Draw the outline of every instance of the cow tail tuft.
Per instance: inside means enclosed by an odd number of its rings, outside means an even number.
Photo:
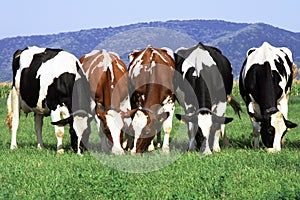
[[[239,118],[241,119],[240,113],[242,112],[241,106],[240,106],[239,102],[236,101],[231,95],[227,95],[227,101],[231,106],[234,110],[235,114],[238,114]]]

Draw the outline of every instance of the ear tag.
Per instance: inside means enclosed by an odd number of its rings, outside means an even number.
[[[291,129],[292,128],[287,128],[287,131],[290,131]]]
[[[184,120],[180,120],[180,124],[186,124]]]

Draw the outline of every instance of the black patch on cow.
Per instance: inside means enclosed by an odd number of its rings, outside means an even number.
[[[216,64],[216,66],[211,66],[209,67],[204,65],[199,77],[194,76],[192,75],[195,70],[193,67],[189,68],[184,78],[187,80],[193,89],[197,97],[199,108],[205,107],[211,110],[212,103],[223,101],[221,102],[226,102],[226,96],[231,93],[233,84],[233,77],[231,65],[229,61],[226,57],[222,55],[220,50],[214,47],[207,46],[200,43],[195,46],[188,49],[184,49],[180,50],[174,55],[175,59],[176,66],[176,70],[183,74],[182,65],[186,58],[188,58],[191,53],[198,48],[208,51],[210,55]],[[181,91],[185,91],[185,87],[183,82],[179,80],[174,80],[174,87],[177,88],[179,87]],[[188,104],[197,105],[193,102],[188,102],[192,100],[187,93],[184,102]]]
[[[42,102],[43,109],[47,106],[50,110],[55,110],[57,106],[57,105],[61,105],[65,104],[67,106],[68,110],[72,110],[72,95],[73,87],[75,80],[75,74],[71,74],[71,73],[66,72],[62,74],[57,78],[54,78],[53,83],[49,85],[46,97]]]
[[[55,57],[62,50],[58,49],[46,49],[44,52],[37,54],[34,55],[29,67],[22,70],[21,74],[20,87],[20,91],[22,99],[24,100],[29,107],[36,107],[39,96],[40,84],[40,77],[36,77],[38,71],[42,64]]]
[[[20,65],[19,60],[20,62],[20,56],[23,51],[23,50],[18,50],[14,53],[13,58],[12,66],[13,76],[13,86],[15,86],[15,78],[17,71],[18,69],[19,71]],[[25,50],[27,49],[23,49]]]
[[[269,62],[265,62],[264,65],[255,64],[248,70],[247,75],[241,86],[241,94],[245,100],[247,104],[248,105],[251,101],[250,97],[250,93],[255,100],[260,106],[261,111],[263,111],[267,109],[272,107],[276,107],[277,104],[276,93],[274,86],[277,87],[274,85],[274,74],[272,77],[272,74],[271,67]],[[247,90],[247,95],[242,93],[243,89]],[[281,77],[277,77],[276,80],[277,79]]]

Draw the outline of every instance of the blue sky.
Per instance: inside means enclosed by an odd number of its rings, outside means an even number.
[[[159,21],[164,21],[177,19],[181,20],[190,19],[216,19],[235,22],[243,22],[250,23],[263,22],[277,27],[296,32],[300,32],[300,18],[299,14],[300,10],[300,0],[253,0],[249,1],[237,0],[185,0],[181,1],[157,0],[146,1],[138,0],[111,0],[107,1],[99,0],[87,0],[83,1],[69,0],[28,0],[24,1],[16,0],[8,0],[0,2],[0,22],[1,26],[0,39],[7,37],[48,34],[80,30],[85,29],[124,25],[140,22]]]

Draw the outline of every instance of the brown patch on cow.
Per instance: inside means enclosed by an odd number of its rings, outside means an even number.
[[[59,138],[62,138],[64,134],[65,133],[59,130],[56,132],[56,136]]]
[[[12,131],[12,114],[10,113],[8,113],[6,119],[5,118],[4,124],[7,124],[9,128],[10,131]]]

